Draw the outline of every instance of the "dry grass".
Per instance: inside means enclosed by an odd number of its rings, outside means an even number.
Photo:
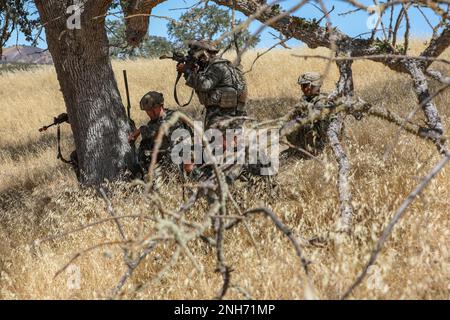
[[[106,298],[125,270],[119,247],[102,248],[82,257],[75,263],[81,270],[81,288],[73,290],[67,287],[69,275],[64,273],[54,279],[54,275],[77,251],[105,241],[119,239],[117,231],[111,223],[43,244],[36,248],[30,246],[33,240],[46,237],[108,216],[103,202],[88,191],[79,188],[70,169],[56,160],[54,132],[39,134],[37,129],[65,109],[54,71],[50,66],[31,71],[0,75],[0,237],[0,298]],[[269,206],[300,236],[305,238],[329,234],[331,240],[323,247],[308,247],[305,254],[312,260],[311,270],[318,296],[325,299],[337,299],[359,273],[382,229],[402,200],[439,158],[433,146],[414,137],[403,134],[394,152],[386,162],[382,160],[384,149],[394,136],[397,128],[376,119],[365,119],[359,122],[348,118],[345,135],[352,166],[352,182],[356,217],[354,234],[350,237],[341,237],[330,232],[339,213],[336,193],[336,167],[331,150],[327,149],[319,158],[325,162],[325,169],[315,161],[290,161],[281,168],[280,178],[282,189],[278,199],[271,199],[248,185],[238,184],[233,190],[242,208],[249,208],[263,201]],[[408,210],[406,217],[398,225],[368,277],[356,291],[354,297],[365,299],[450,299],[450,171],[447,166]],[[225,241],[227,259],[233,267],[232,281],[258,299],[304,299],[302,273],[293,250],[266,219],[257,217],[249,225],[259,248],[254,248],[247,233],[240,227],[228,234]],[[248,77],[251,97],[255,101],[251,102],[250,113],[260,118],[269,118],[282,114],[291,107],[299,92],[295,83],[299,74],[308,70],[324,70],[326,62],[315,60],[302,60],[292,57],[288,51],[275,51],[260,59]],[[128,286],[123,293],[125,298],[206,299],[214,297],[221,285],[220,275],[214,273],[215,253],[201,242],[190,243],[194,255],[204,267],[204,273],[196,272],[190,260],[183,256],[180,261],[161,281],[138,295],[132,295]],[[354,69],[357,93],[371,102],[382,97],[386,106],[404,115],[417,104],[408,77],[390,71],[376,63],[355,62]],[[175,77],[174,63],[142,60],[134,62],[117,62],[113,64],[122,89],[121,69],[128,69],[133,107],[147,90],[164,91],[168,105],[175,105],[171,94]],[[113,202],[119,214],[139,213],[156,214],[155,210],[141,200],[139,194],[122,187],[115,192]],[[155,276],[169,258],[172,246],[161,247],[138,268],[128,285],[136,285]],[[450,92],[438,96],[436,101],[448,132],[450,117]],[[173,207],[180,190],[174,183],[164,186],[167,205]],[[325,90],[331,90],[338,76],[336,68],[332,67],[325,83]],[[67,155],[72,146],[69,130],[64,130],[64,151]],[[135,107],[132,114],[139,124],[146,119]],[[131,236],[137,221],[126,221],[126,228]],[[245,58],[245,66],[249,67],[255,55],[254,51]],[[231,290],[227,298],[243,298],[237,290]],[[199,116],[200,109],[196,100],[190,111]],[[187,98],[189,91],[183,90],[180,95]],[[200,213],[192,212],[190,218],[195,219]],[[415,43],[415,51],[419,50],[421,44]],[[414,121],[423,121],[419,115]],[[444,57],[450,58],[448,50]]]

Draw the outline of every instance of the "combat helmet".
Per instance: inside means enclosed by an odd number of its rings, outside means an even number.
[[[315,72],[308,72],[303,74],[299,77],[298,82],[299,85],[308,84],[315,87],[321,87],[322,85],[321,75],[319,73]]]
[[[149,110],[164,103],[164,98],[163,94],[155,91],[150,91],[143,96],[140,102],[140,106],[141,110]]]
[[[189,48],[194,51],[201,50],[205,50],[214,53],[218,53],[220,50],[214,45],[212,41],[208,40],[194,40],[188,42]]]

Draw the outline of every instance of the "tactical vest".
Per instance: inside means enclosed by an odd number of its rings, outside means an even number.
[[[166,114],[164,118],[158,118],[158,119],[149,121],[147,125],[140,127],[142,139],[138,151],[138,158],[140,163],[143,167],[147,167],[150,163],[152,153],[154,145],[154,141],[162,124],[169,119],[173,115],[174,111],[166,109],[165,112]],[[158,155],[158,161],[170,155],[169,148],[170,150],[170,133],[168,135],[163,137],[162,143]],[[176,129],[176,126],[173,126],[170,131],[171,132]]]
[[[240,67],[233,66],[231,62],[225,59],[217,58],[211,62],[203,72],[206,74],[211,71],[212,66],[217,66],[222,73],[220,82],[217,84],[215,88],[205,92],[197,91],[200,103],[208,107],[211,106],[218,106],[222,108],[231,108],[244,107],[247,99],[247,87],[245,78]]]

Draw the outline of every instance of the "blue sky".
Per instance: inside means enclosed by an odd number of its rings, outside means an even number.
[[[338,0],[325,0],[324,2],[329,10],[334,6],[334,10],[330,14],[333,25],[338,27],[341,31],[354,37],[365,33],[362,37],[367,37],[367,34],[370,30],[367,25],[369,14],[365,12],[358,12],[347,15],[339,15],[355,8],[350,5]],[[186,10],[173,10],[173,9],[189,7],[197,2],[196,0],[169,0],[159,5],[153,10],[152,15],[165,16],[176,19]],[[422,14],[416,9],[412,8],[409,13],[411,24],[411,34],[416,37],[424,38],[431,36],[431,30]],[[160,36],[167,36],[167,20],[151,17],[149,34]],[[323,13],[309,2],[293,14],[307,18],[315,18],[319,19],[323,17]],[[266,29],[262,35],[258,47],[263,48],[268,47],[277,42],[269,32],[271,29]],[[432,24],[436,24],[439,20],[437,16],[430,10],[424,10],[424,12]],[[296,5],[299,1],[286,0],[281,2],[283,8],[288,9]],[[257,21],[251,25],[250,29],[253,33],[260,25]],[[287,43],[291,46],[300,46],[301,42],[294,40]],[[7,43],[7,47],[16,43],[16,36],[13,36],[11,40]],[[368,5],[373,4],[373,0],[360,0],[360,2]],[[46,49],[46,41],[41,41],[38,46]],[[18,44],[26,43],[24,39],[20,34]],[[242,14],[238,13],[237,18],[243,20],[247,18]],[[400,35],[405,31],[404,22],[400,30]],[[395,12],[398,12],[400,8],[398,5]],[[387,14],[385,20],[389,19]],[[379,33],[380,37],[383,33]]]

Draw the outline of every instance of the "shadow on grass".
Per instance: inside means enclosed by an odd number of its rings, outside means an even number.
[[[22,144],[10,144],[0,145],[0,161],[4,159],[10,159],[14,161],[19,161],[25,156],[34,156],[39,154],[46,150],[52,148],[55,152],[55,158],[57,151],[57,143],[56,134],[49,133],[39,137],[37,140],[32,141]],[[72,139],[71,137],[66,137],[62,136],[61,140],[61,144],[64,146],[71,143]],[[63,153],[70,153],[72,150],[62,150]]]

